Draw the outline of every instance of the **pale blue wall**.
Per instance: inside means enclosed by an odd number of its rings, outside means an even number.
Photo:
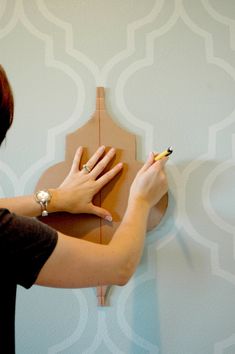
[[[170,186],[170,206],[159,228],[148,235],[142,261],[129,284],[124,287],[113,287],[110,308],[97,309],[94,289],[76,290],[58,290],[34,287],[29,291],[19,288],[16,324],[17,354],[63,353],[68,354],[92,353],[103,354],[113,353],[138,354],[148,353],[175,354],[235,354],[235,264],[234,259],[235,211],[235,169],[234,165],[235,131],[235,0],[27,0],[0,0],[0,61],[6,68],[14,89],[16,104],[15,124],[0,155],[1,196],[31,193],[43,170],[64,158],[65,136],[85,123],[95,108],[95,86],[106,86],[107,108],[118,124],[138,136],[138,158],[143,160],[151,149],[159,151],[172,144],[175,149],[167,168]]]

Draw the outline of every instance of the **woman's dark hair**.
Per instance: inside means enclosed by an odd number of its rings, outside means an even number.
[[[7,132],[11,125],[13,121],[14,109],[14,100],[12,90],[5,71],[1,65],[0,66],[0,144],[1,144],[5,137]]]

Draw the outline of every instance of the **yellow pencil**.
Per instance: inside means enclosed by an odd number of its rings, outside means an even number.
[[[173,151],[172,147],[170,147],[161,153],[157,155],[156,154],[155,161],[161,160],[160,159],[162,158],[170,155],[170,153],[171,155]]]

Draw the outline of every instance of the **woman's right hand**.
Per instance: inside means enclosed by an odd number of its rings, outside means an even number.
[[[167,178],[164,167],[168,159],[169,158],[165,157],[158,161],[154,161],[154,154],[150,153],[149,157],[137,174],[131,186],[130,191],[129,198],[129,202],[136,201],[140,201],[147,204],[150,208],[157,204],[167,191],[168,189],[168,185]]]
[[[109,149],[109,151],[105,154],[105,146],[101,146],[87,161],[86,165],[81,166],[83,150],[82,146],[78,148],[73,161],[70,172],[62,183],[57,189],[52,191],[53,197],[51,202],[55,201],[56,205],[56,211],[65,211],[71,213],[87,213],[96,215],[110,221],[112,218],[109,211],[99,206],[93,204],[93,197],[122,170],[123,164],[119,163],[104,173],[103,172],[107,166],[112,160],[116,153],[114,148]]]

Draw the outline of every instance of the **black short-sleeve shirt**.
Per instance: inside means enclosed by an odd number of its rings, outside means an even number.
[[[30,288],[34,283],[42,267],[53,251],[56,245],[58,237],[57,232],[53,229],[33,218],[18,216],[9,212],[7,209],[0,209],[0,275],[1,291],[0,314],[0,353],[9,354],[15,353],[15,309],[16,289],[18,284],[26,288]]]

